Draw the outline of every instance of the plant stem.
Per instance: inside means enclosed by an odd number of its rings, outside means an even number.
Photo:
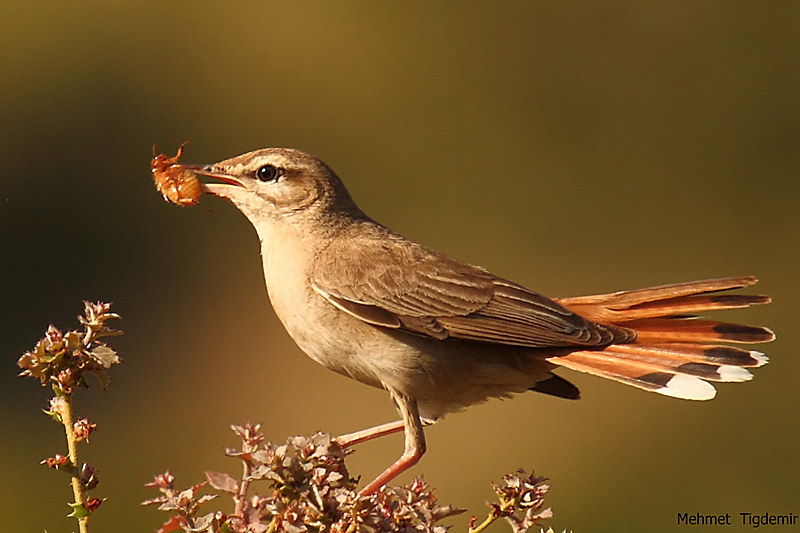
[[[235,502],[235,507],[234,514],[242,517],[243,523],[245,523],[245,515],[248,506],[247,497],[248,491],[249,491],[250,477],[252,473],[252,466],[249,459],[243,461],[243,473],[238,492],[234,498]]]
[[[78,461],[77,448],[77,440],[74,432],[72,406],[70,393],[64,393],[56,389],[56,394],[60,396],[64,401],[60,414],[65,430],[68,448],[69,458],[75,470],[71,478],[71,483],[76,504],[84,505],[85,500],[84,487],[78,476],[80,472],[81,467]],[[79,527],[81,533],[88,533],[88,517],[78,518]]]
[[[499,517],[491,514],[480,524],[474,528],[469,527],[469,533],[479,533],[485,529]]]
[[[470,527],[467,533],[479,533],[484,530],[501,516],[503,515],[503,513],[513,506],[515,500],[511,500],[502,502],[500,508],[496,511],[494,507],[487,517],[482,523],[475,527]]]

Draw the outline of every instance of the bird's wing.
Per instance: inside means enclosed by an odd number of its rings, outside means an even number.
[[[351,239],[336,239],[319,255],[312,271],[312,287],[333,305],[363,321],[379,326],[404,330],[442,340],[452,338],[531,347],[578,346],[599,346],[607,344],[614,338],[614,331],[601,325],[590,322],[551,300],[515,283],[498,277],[481,268],[463,263],[432,251],[387,231],[379,235],[360,234]]]

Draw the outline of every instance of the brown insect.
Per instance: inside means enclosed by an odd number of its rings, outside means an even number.
[[[151,169],[157,190],[161,193],[166,201],[182,206],[196,205],[203,192],[201,184],[198,180],[196,174],[187,169],[178,162],[184,147],[189,141],[185,141],[178,149],[175,157],[168,157],[163,154],[156,154],[156,145],[153,146],[153,157],[151,161]]]

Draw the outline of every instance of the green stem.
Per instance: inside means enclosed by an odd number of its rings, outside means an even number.
[[[77,441],[74,431],[71,394],[56,390],[56,394],[60,396],[64,400],[63,407],[60,414],[66,435],[69,457],[77,475],[72,475],[71,479],[71,483],[75,501],[75,504],[84,505],[85,499],[85,489],[77,476],[80,472],[80,465],[78,461],[77,448]],[[81,533],[88,533],[88,517],[78,518],[79,527]]]
[[[482,531],[495,521],[498,517],[491,514],[480,524],[476,528],[469,527],[469,533],[478,533]]]
[[[513,507],[514,501],[513,499],[510,501],[506,501],[501,503],[500,510],[499,512],[492,510],[485,520],[480,524],[476,527],[470,527],[467,533],[479,533],[484,530],[501,516],[510,508]]]

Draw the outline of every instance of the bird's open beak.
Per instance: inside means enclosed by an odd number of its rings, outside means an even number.
[[[233,186],[240,188],[244,188],[245,184],[233,177],[224,173],[218,171],[214,165],[188,165],[183,165],[184,168],[198,175],[215,179],[221,181],[223,184],[213,183],[201,183],[204,192],[219,196],[225,197],[229,196],[226,192]]]

